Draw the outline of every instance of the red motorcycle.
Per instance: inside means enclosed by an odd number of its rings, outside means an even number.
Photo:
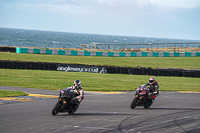
[[[131,108],[132,109],[133,109],[137,106],[144,106],[144,108],[148,109],[153,103],[154,102],[150,99],[149,98],[149,94],[151,93],[149,88],[147,87],[144,88],[141,86],[137,88],[136,91],[135,97],[132,101],[130,106]]]

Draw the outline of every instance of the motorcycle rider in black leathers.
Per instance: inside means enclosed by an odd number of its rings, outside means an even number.
[[[149,95],[149,100],[150,98],[153,102],[155,99],[159,94],[159,87],[158,83],[155,79],[155,77],[150,77],[149,80],[149,82],[144,85],[143,84],[143,88],[144,88],[149,85],[150,87],[149,86],[150,91],[148,95]]]

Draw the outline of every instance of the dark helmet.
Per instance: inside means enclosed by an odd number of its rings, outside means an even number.
[[[154,84],[155,82],[155,77],[151,77],[150,76],[149,81],[150,84]]]
[[[79,87],[81,85],[81,81],[79,80],[75,80],[74,82],[74,86],[76,83]]]

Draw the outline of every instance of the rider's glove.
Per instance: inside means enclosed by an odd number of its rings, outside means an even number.
[[[74,98],[77,100],[80,98],[78,97]]]
[[[78,87],[77,86],[73,86],[73,89],[78,89]]]
[[[78,92],[75,88],[74,93],[77,94],[78,94]]]

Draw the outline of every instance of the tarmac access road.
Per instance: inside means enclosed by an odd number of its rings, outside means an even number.
[[[86,92],[85,97],[76,113],[73,116],[66,113],[60,113],[54,117],[51,113],[52,108],[57,101],[57,98],[39,98],[32,101],[20,102],[19,101],[15,102],[5,103],[0,105],[0,133],[81,133],[130,133],[180,133],[200,133],[200,93],[191,93],[169,92],[161,92],[154,103],[148,110],[140,106],[135,109],[130,109],[130,104],[134,96],[135,92],[129,92],[118,94],[114,94],[94,93]],[[27,93],[49,95],[58,95],[57,91],[35,89],[29,88],[12,87],[4,86],[0,86],[0,90],[19,90]]]

